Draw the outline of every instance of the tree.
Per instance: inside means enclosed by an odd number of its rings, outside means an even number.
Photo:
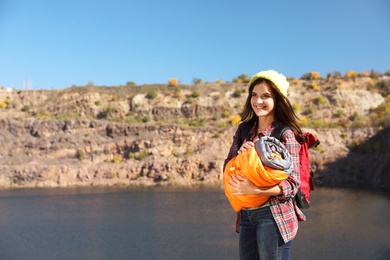
[[[301,79],[306,80],[310,80],[317,79],[321,78],[321,76],[319,72],[307,72],[309,73],[305,73],[301,78]]]
[[[319,72],[311,72],[311,73],[313,79],[317,79],[321,78],[321,76]]]
[[[136,83],[133,81],[129,81],[127,82],[126,83],[126,87],[131,87],[136,86]]]
[[[350,78],[357,78],[359,75],[359,73],[354,71],[348,71],[345,73],[345,77]]]
[[[178,86],[179,83],[177,79],[175,78],[170,78],[168,81],[168,85],[171,86]]]
[[[340,71],[333,71],[331,75],[332,75],[333,78],[342,78],[342,75]]]
[[[377,79],[380,75],[381,74],[372,69],[370,72],[370,77],[373,79]]]
[[[199,78],[193,78],[192,82],[194,85],[198,84],[202,84],[203,82],[203,80]]]
[[[236,78],[233,79],[233,82],[238,83],[249,83],[250,79],[250,77],[246,74],[242,74],[240,75]]]

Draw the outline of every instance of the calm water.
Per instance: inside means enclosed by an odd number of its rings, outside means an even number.
[[[85,260],[114,259],[237,259],[238,236],[234,231],[235,215],[222,191],[217,189],[199,188],[195,190],[156,188],[133,189],[117,188],[84,188],[82,189],[45,189],[0,191],[0,259],[41,259],[81,259]],[[306,210],[308,221],[301,223],[299,233],[293,244],[292,259],[390,259],[390,197],[370,192],[321,188],[312,193],[312,208]]]

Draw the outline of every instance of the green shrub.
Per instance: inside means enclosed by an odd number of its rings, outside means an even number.
[[[233,78],[232,82],[237,83],[249,83],[250,79],[250,77],[246,74],[240,74],[242,75],[237,76],[239,77]]]
[[[50,112],[42,112],[44,113],[39,112],[35,114],[36,119],[37,118],[46,119],[52,119],[53,117]]]
[[[390,126],[390,95],[388,95],[385,100],[385,103],[383,103],[376,108],[371,112],[369,116],[372,122],[372,125],[377,126],[383,127]]]
[[[221,137],[221,133],[215,133],[213,137],[216,138],[220,138]]]
[[[5,100],[6,108],[11,108],[11,101],[8,99]]]
[[[317,82],[311,82],[310,86],[309,84],[309,89],[316,90],[316,91],[320,91],[321,89]]]
[[[80,115],[77,113],[60,113],[55,116],[55,119],[64,121],[65,120],[76,120],[80,118]]]
[[[193,120],[189,120],[188,123],[189,126],[200,127],[204,127],[206,123],[206,119],[204,118],[197,118]]]
[[[146,98],[151,99],[152,99],[156,98],[158,94],[157,93],[155,90],[151,90],[153,91],[148,92],[146,96]]]
[[[24,105],[26,106],[22,106],[24,107],[20,110],[24,112],[28,112],[31,108],[32,107],[28,105]]]
[[[229,111],[225,111],[222,113],[222,117],[225,118],[229,118],[230,116],[230,112]]]
[[[380,94],[384,97],[388,97],[386,96],[390,95],[390,81],[388,80],[381,80],[377,82],[376,87],[379,90]]]
[[[302,113],[305,115],[310,115],[314,113],[314,109],[310,107],[306,108],[308,109],[304,109],[306,110]]]
[[[292,107],[295,113],[299,113],[300,109],[300,105],[296,103],[292,105]]]
[[[113,158],[113,162],[115,163],[119,163],[121,160],[121,156],[119,155],[115,155]]]
[[[240,90],[235,90],[232,95],[232,97],[236,98],[240,98],[242,93]]]
[[[134,120],[138,123],[142,123],[143,122],[142,119],[143,121],[143,116],[139,114],[137,114],[134,119],[136,119]]]
[[[329,127],[329,124],[326,122],[322,120],[318,119],[316,120],[309,120],[302,124],[303,127],[312,128],[325,128]]]
[[[225,121],[218,124],[219,129],[220,128],[224,128],[227,127],[228,123]]]
[[[194,148],[188,147],[186,152],[187,156],[193,153],[194,152]]]
[[[142,160],[148,156],[149,155],[148,151],[141,151],[137,157],[135,158],[138,160]]]
[[[217,121],[222,117],[218,114],[214,114],[213,116],[213,120],[216,121]]]
[[[356,112],[355,112],[350,116],[350,120],[353,121],[355,121],[358,117],[359,119],[359,114]]]
[[[79,149],[76,151],[76,158],[77,158],[81,161],[85,159],[85,154],[83,150]]]
[[[202,84],[203,82],[203,80],[199,78],[194,78],[192,81],[194,85],[198,84]]]
[[[314,103],[318,105],[324,104],[326,101],[327,100],[326,97],[325,97],[322,95],[319,96],[314,99]]]
[[[349,146],[349,148],[353,151],[364,154],[379,153],[385,153],[390,151],[390,147],[387,146],[382,143],[383,142],[375,141],[375,142],[370,140],[363,142],[362,141],[357,139],[358,140],[354,140]]]
[[[358,128],[365,127],[371,123],[369,117],[365,116],[359,116],[356,112],[356,116],[354,112],[354,115],[351,116],[352,120],[353,119],[349,127],[356,128]]]
[[[180,98],[182,97],[181,89],[177,86],[175,86],[174,91],[174,97],[179,99]]]
[[[192,98],[198,98],[200,95],[201,94],[197,91],[193,91],[191,95]]]
[[[129,152],[128,156],[130,160],[131,159],[134,159],[135,157],[135,153],[133,152]]]
[[[147,151],[141,151],[136,153],[134,152],[130,152],[128,153],[128,157],[129,159],[133,159],[141,161],[142,160],[148,156],[149,156],[149,152]]]
[[[150,121],[151,120],[150,116],[145,116],[142,118],[142,122],[145,123]]]
[[[381,74],[373,70],[371,70],[370,73],[370,78],[374,79],[378,79],[380,75]]]
[[[336,114],[334,115],[338,118],[345,116],[345,114],[343,110],[337,110]]]
[[[136,83],[133,81],[129,81],[127,82],[126,83],[126,87],[132,87],[136,86]]]

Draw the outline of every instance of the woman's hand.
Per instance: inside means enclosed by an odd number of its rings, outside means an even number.
[[[258,187],[256,186],[250,181],[246,178],[242,176],[238,175],[230,175],[228,180],[229,186],[229,187],[236,192],[230,194],[234,196],[247,195],[254,195],[258,194]]]
[[[248,142],[243,143],[241,147],[240,148],[237,153],[240,154],[243,152],[245,152],[254,146],[254,143],[251,141],[246,141]]]

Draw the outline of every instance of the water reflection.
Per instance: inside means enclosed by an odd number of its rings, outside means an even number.
[[[293,256],[299,259],[390,259],[390,239],[388,235],[390,228],[390,201],[389,197],[377,193],[366,191],[339,189],[324,189],[316,189],[312,194],[312,207],[305,212],[309,220],[301,224],[299,232],[295,242],[295,246],[297,250],[293,251]]]
[[[238,236],[234,231],[235,215],[221,189],[203,188],[193,190],[157,188],[100,188],[66,189],[41,189],[0,191],[0,259],[233,259],[237,259]],[[312,196],[312,208],[305,211],[308,218],[307,222],[301,223],[298,236],[294,242],[293,259],[390,259],[390,240],[387,235],[389,231],[390,201],[388,197],[368,192],[333,189],[317,189]]]

